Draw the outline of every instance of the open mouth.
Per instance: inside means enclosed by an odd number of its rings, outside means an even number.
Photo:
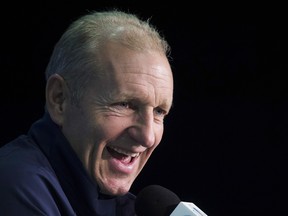
[[[110,146],[111,147],[107,147],[108,152],[112,155],[111,156],[115,158],[125,164],[127,164],[132,163],[138,156],[139,158],[140,153],[134,153],[126,151],[125,150]]]

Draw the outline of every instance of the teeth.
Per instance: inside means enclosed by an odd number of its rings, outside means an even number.
[[[134,153],[128,152],[122,149],[116,147],[110,146],[109,145],[110,148],[119,153],[124,154],[131,157],[138,157],[140,153]]]

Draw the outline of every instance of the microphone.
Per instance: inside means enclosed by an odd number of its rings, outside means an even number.
[[[143,189],[139,192],[135,201],[135,211],[137,216],[208,216],[202,210],[197,207],[194,203],[181,201],[179,197],[175,193],[164,187],[159,185],[149,185]]]

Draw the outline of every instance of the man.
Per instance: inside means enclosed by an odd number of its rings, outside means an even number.
[[[0,212],[4,215],[111,215],[135,215],[134,208],[135,196],[129,192],[130,188],[134,181],[161,140],[164,128],[163,122],[172,105],[173,93],[173,78],[171,68],[168,60],[169,52],[169,45],[148,22],[142,21],[134,15],[115,10],[113,11],[93,12],[82,17],[72,23],[56,45],[46,70],[46,107],[44,116],[32,125],[27,135],[23,135],[3,146],[0,151]]]

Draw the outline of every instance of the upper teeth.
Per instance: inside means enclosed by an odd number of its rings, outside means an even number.
[[[128,156],[134,157],[138,157],[140,153],[132,153],[119,148],[110,146],[111,150],[112,148],[113,150],[118,152],[119,153],[124,154]]]

